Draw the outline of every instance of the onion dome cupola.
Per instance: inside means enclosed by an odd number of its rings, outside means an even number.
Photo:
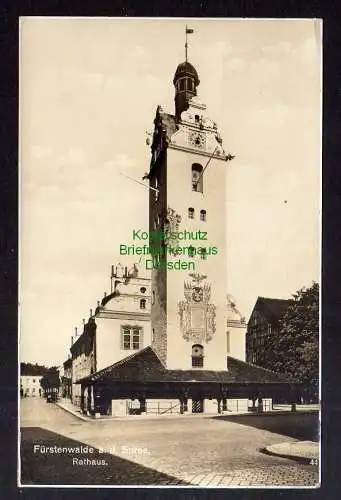
[[[176,120],[179,121],[181,116],[182,112],[188,109],[188,102],[192,97],[197,95],[196,89],[200,82],[197,72],[193,65],[187,61],[186,61],[178,65],[174,76],[173,83],[175,87],[175,112]]]

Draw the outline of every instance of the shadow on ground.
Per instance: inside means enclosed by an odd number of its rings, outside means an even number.
[[[230,415],[215,417],[211,417],[223,421],[234,422],[239,424],[257,428],[284,435],[301,440],[319,441],[319,412],[311,411],[305,413],[301,412],[287,413],[276,413],[244,415]]]
[[[178,479],[108,453],[100,453],[95,449],[94,453],[79,453],[75,450],[70,449],[87,445],[39,427],[21,428],[21,481],[22,485],[42,484],[47,485],[69,485],[73,484],[82,485],[141,485],[150,484],[165,485],[172,484],[187,485]],[[63,447],[69,450],[64,453],[46,453],[34,452],[34,445],[42,445],[46,447]],[[99,464],[80,464],[79,461],[86,460],[104,461]],[[79,459],[76,465],[74,459]]]

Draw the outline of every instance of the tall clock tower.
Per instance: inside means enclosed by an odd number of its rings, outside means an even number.
[[[226,180],[227,161],[232,158],[225,153],[216,123],[207,116],[206,107],[196,95],[200,81],[196,70],[188,60],[177,67],[173,81],[175,89],[175,107],[174,114],[165,113],[160,105],[156,112],[151,150],[152,156],[148,177],[150,182],[149,217],[150,248],[157,248],[160,242],[160,253],[153,258],[151,319],[152,335],[152,346],[168,369],[226,370],[227,339],[226,284]],[[174,268],[177,261],[179,269]]]

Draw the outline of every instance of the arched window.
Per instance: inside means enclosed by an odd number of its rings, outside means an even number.
[[[206,210],[200,210],[200,220],[202,221],[206,221]]]
[[[192,190],[194,191],[203,193],[203,178],[202,171],[203,173],[203,168],[200,164],[194,163],[196,164],[192,164]]]
[[[198,344],[194,344],[192,347],[192,367],[200,368],[203,367],[204,351],[204,349],[202,345]]]
[[[194,212],[195,214],[194,208],[190,207],[188,210],[188,218],[193,219],[194,219]]]
[[[146,307],[146,299],[140,299],[140,309],[145,309]]]

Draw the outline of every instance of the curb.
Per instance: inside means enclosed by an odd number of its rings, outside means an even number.
[[[58,407],[71,414],[79,419],[83,421],[89,422],[93,422],[95,420],[86,417],[72,410],[57,402],[58,403],[55,403]]]
[[[302,464],[311,464],[312,461],[316,461],[317,459],[317,463],[316,466],[318,466],[318,460],[315,456],[305,457],[297,455],[286,453],[274,452],[269,450],[268,447],[264,447],[266,448],[261,448],[259,451],[265,454],[293,460]]]

